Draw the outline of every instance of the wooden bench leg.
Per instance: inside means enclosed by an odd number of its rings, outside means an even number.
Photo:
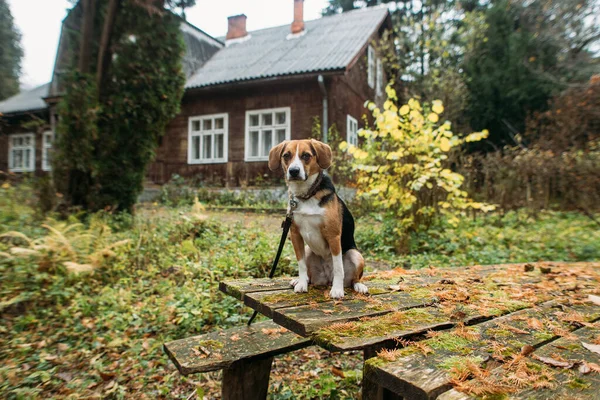
[[[392,392],[370,379],[363,366],[362,396],[362,400],[401,400],[404,398]],[[368,347],[370,348],[365,348],[363,353],[365,362],[370,358],[375,357],[377,352],[381,349],[379,348]]]
[[[228,368],[223,370],[222,391],[222,400],[264,400],[267,396],[269,385],[269,380],[273,357],[262,359],[257,359],[249,361],[241,360],[234,363]]]

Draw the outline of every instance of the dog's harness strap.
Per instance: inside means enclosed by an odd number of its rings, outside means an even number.
[[[282,224],[282,228],[283,230],[278,249],[269,274],[269,278],[272,279],[275,273],[286,239],[293,220],[293,213],[291,209],[287,214],[285,219]],[[250,326],[257,315],[258,311],[254,311],[254,312],[247,325]]]

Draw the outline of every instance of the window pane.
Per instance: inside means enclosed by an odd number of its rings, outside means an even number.
[[[223,129],[224,126],[224,122],[223,118],[216,118],[215,121],[215,129]]]
[[[192,130],[195,131],[200,131],[200,121],[192,121]]]
[[[197,160],[200,158],[200,137],[198,136],[193,136],[192,139],[192,159]]]
[[[262,132],[263,134],[263,144],[261,156],[267,156],[272,146],[272,132],[271,130],[267,130]]]
[[[215,138],[215,158],[223,158],[224,156],[224,136],[223,134],[219,134],[214,136]]]
[[[46,145],[50,146],[51,145],[52,145],[53,138],[52,136],[54,135],[50,134],[47,134],[45,135]]]
[[[273,115],[270,113],[266,113],[268,114],[262,114],[262,125],[265,126],[271,126],[273,123],[273,119],[272,121]]]
[[[25,150],[25,158],[23,167],[29,167],[30,163],[30,153],[31,153],[30,149],[26,149],[28,150]]]
[[[202,153],[202,158],[205,159],[211,159],[212,157],[212,152],[211,139],[212,139],[211,135],[206,135],[202,137],[202,148],[203,146]]]
[[[286,113],[284,112],[278,112],[275,114],[276,118],[276,124],[281,125],[286,123]]]
[[[255,157],[259,155],[258,153],[259,145],[259,132],[257,131],[251,131],[250,134],[250,156]]]
[[[206,131],[207,130],[212,130],[212,120],[210,119],[206,119],[202,121],[202,130]]]
[[[284,129],[280,129],[276,130],[276,137],[277,143],[275,144],[278,144],[284,141],[286,136],[286,130]]]
[[[259,124],[259,115],[255,114],[254,115],[250,115],[250,126],[258,126]]]

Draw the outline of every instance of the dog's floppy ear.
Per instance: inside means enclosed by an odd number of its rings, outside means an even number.
[[[271,149],[269,155],[268,166],[271,171],[277,171],[281,166],[281,159],[282,153],[286,146],[289,141],[286,140]]]
[[[332,162],[332,152],[330,146],[314,139],[311,139],[311,145],[314,149],[317,155],[317,162],[321,169],[325,169],[329,168]]]

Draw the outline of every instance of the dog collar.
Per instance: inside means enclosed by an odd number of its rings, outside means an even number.
[[[323,171],[322,171],[318,174],[317,178],[310,188],[304,196],[294,196],[293,194],[290,200],[290,207],[292,207],[292,200],[296,203],[295,207],[297,207],[297,201],[296,199],[304,200],[304,201],[309,199],[315,195],[322,180],[323,176]]]

